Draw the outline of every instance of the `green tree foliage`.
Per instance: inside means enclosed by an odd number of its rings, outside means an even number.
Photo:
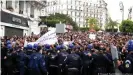
[[[89,31],[89,27],[83,27],[85,28],[80,28],[80,31]]]
[[[111,30],[113,33],[115,31],[115,27],[117,27],[118,23],[117,21],[113,21],[110,17],[109,20],[109,21],[105,26],[106,31]]]
[[[63,23],[68,24],[73,26],[74,30],[78,30],[78,26],[77,26],[76,22],[74,22],[72,18],[67,15],[63,14],[55,13],[56,14],[51,14],[47,17],[43,18],[41,18],[42,22],[44,22],[47,26],[51,27],[49,26],[54,27],[55,27],[57,23],[61,23],[59,22]]]
[[[120,31],[123,32],[133,33],[133,21],[129,20],[123,20],[120,26]]]
[[[87,21],[89,27],[91,30],[91,28],[96,30],[96,31],[100,30],[100,28],[98,24],[98,20],[94,18],[88,18]]]

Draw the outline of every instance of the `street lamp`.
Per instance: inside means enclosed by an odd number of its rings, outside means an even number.
[[[122,13],[122,20],[124,20],[124,7],[123,2],[121,2],[119,3],[120,9],[120,10]]]
[[[128,19],[129,19],[133,18],[131,17],[132,9],[133,7],[131,7],[127,10],[129,10]]]
[[[122,0],[119,4],[120,8],[120,10],[122,13],[122,22],[124,19],[124,6]],[[119,28],[119,24],[118,27],[118,32],[120,32]]]
[[[2,11],[2,6],[3,2],[1,0],[1,9]]]

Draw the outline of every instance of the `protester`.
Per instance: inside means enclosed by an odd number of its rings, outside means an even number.
[[[113,63],[114,61],[112,57],[111,50],[111,45],[115,46],[117,48],[119,57],[117,60],[118,62],[117,66],[121,72],[126,73],[132,73],[133,71],[132,67],[133,65],[132,59],[133,59],[132,53],[133,49],[133,47],[132,43],[128,40],[132,40],[132,36],[131,35],[119,34],[115,34],[103,32],[101,33],[96,32],[96,38],[94,39],[89,38],[89,36],[90,32],[78,32],[74,31],[76,32],[70,32],[59,34],[57,34],[58,38],[58,42],[56,44],[48,45],[50,44],[45,44],[43,45],[39,44],[29,45],[31,44],[26,45],[26,43],[34,42],[41,37],[40,35],[36,35],[20,37],[19,36],[5,37],[2,38],[1,46],[2,50],[2,55],[1,59],[2,63],[2,75],[8,75],[6,74],[17,75],[47,75],[45,74],[52,75],[68,75],[72,74],[81,75],[96,75],[100,73],[104,73],[105,74],[110,73],[114,73],[115,71],[115,67]],[[68,44],[64,44],[64,42],[69,42]],[[41,33],[44,34],[44,33],[45,32]],[[124,61],[123,62],[123,63],[120,62]]]

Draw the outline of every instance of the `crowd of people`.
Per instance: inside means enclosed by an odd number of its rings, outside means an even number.
[[[25,40],[28,42],[34,42],[41,36],[37,35],[27,36],[21,37],[17,36],[9,37],[5,37],[1,38],[1,57],[2,75],[75,75],[100,75],[107,74],[107,75],[116,73],[116,69],[119,69],[121,73],[125,74],[126,73],[130,74],[131,75],[133,74],[133,39],[132,35],[119,34],[102,32],[98,33],[98,32],[94,34],[96,34],[96,38],[94,39],[90,39],[89,36],[90,32],[67,32],[65,33],[57,34],[58,38],[58,42],[52,45],[46,44],[43,45],[39,44],[29,45],[31,44],[24,46]],[[115,60],[111,57],[113,57],[111,53],[111,47],[115,47],[116,48],[118,52],[118,56],[119,56],[115,63],[114,64]],[[72,42],[68,44],[64,44],[64,41]]]

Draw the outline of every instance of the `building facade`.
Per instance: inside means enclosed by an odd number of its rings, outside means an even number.
[[[0,31],[0,33],[1,31],[0,36],[11,36],[16,34],[17,35],[21,36],[26,35],[30,35],[31,33],[38,34],[40,33],[40,27],[39,29],[38,25],[40,21],[39,15],[40,16],[42,15],[41,10],[42,9],[46,6],[46,1],[42,0],[44,1],[34,0],[36,1],[32,1],[22,0],[24,1],[18,0],[2,0],[1,3],[1,16],[0,29],[1,27]]]
[[[103,0],[47,0],[47,6],[44,10],[43,8],[43,12],[45,12],[44,15],[47,15],[56,13],[67,14],[72,17],[73,20],[77,23],[79,27],[85,27],[87,26],[86,19],[90,17],[94,17],[94,18],[98,19],[99,23],[100,26],[101,24],[101,26],[105,25],[107,18],[107,14],[108,16],[107,11],[108,13],[107,7],[107,3]]]

